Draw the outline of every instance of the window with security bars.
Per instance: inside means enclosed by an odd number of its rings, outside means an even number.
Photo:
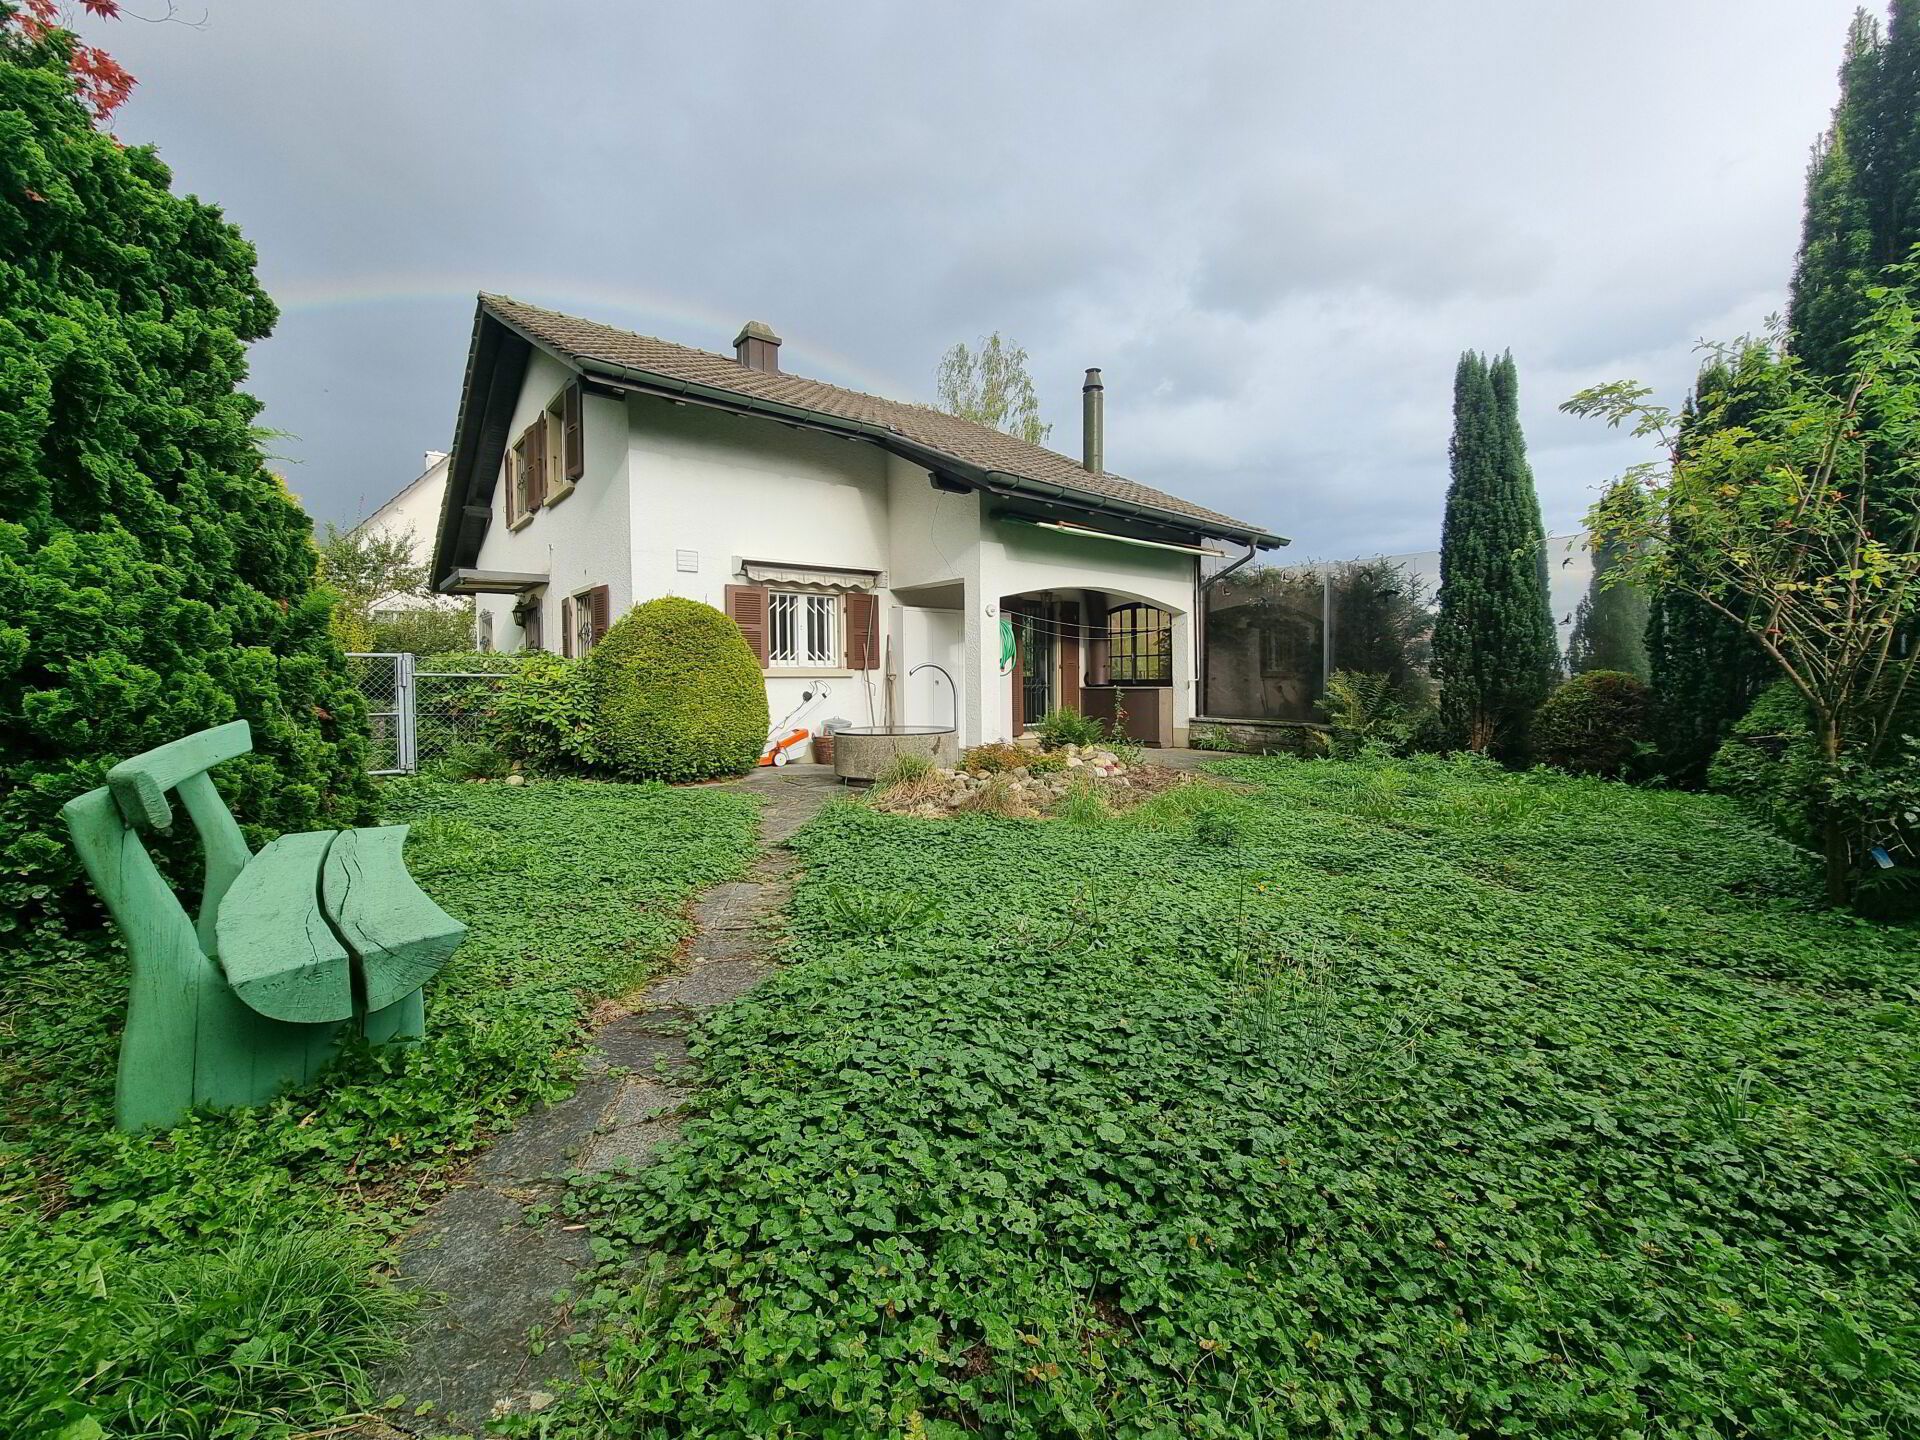
[[[837,664],[837,639],[839,600],[838,595],[788,591],[771,591],[768,598],[768,662],[770,667],[825,667]]]
[[[1157,607],[1135,604],[1118,607],[1109,611],[1107,617],[1108,659],[1108,678],[1114,684],[1169,684],[1171,680],[1171,615]]]

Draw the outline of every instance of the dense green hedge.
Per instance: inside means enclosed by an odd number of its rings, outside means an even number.
[[[1646,683],[1625,671],[1589,670],[1558,685],[1536,711],[1529,736],[1538,760],[1577,773],[1619,776],[1629,768],[1646,738],[1652,701]]]
[[[716,608],[687,599],[667,596],[635,607],[590,651],[584,663],[593,709],[597,760],[626,778],[686,781],[743,773],[754,765],[764,748],[769,719],[764,683],[756,661],[737,625]]]
[[[253,426],[260,405],[236,387],[246,378],[246,344],[269,333],[277,313],[253,275],[254,251],[211,205],[169,192],[170,174],[149,149],[124,147],[96,129],[74,97],[61,49],[0,38],[0,949],[34,931],[33,949],[46,963],[74,922],[98,923],[56,813],[64,801],[98,783],[112,761],[208,726],[243,717],[253,723],[255,754],[221,768],[217,780],[237,815],[255,836],[367,819],[372,793],[364,772],[364,706],[328,630],[327,600],[313,589],[315,558],[307,517],[264,463]]]

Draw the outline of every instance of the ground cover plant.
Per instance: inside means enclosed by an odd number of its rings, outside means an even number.
[[[1248,789],[1182,786],[1127,814],[1070,824],[966,816],[927,821],[837,805],[796,839],[806,867],[792,908],[797,962],[710,1022],[695,1043],[707,1079],[700,1110],[652,1168],[583,1184],[574,1198],[608,1259],[580,1386],[542,1433],[575,1436],[1896,1436],[1920,1432],[1920,1214],[1915,1205],[1920,970],[1915,934],[1821,907],[1814,862],[1722,798],[1428,757],[1341,762],[1235,758],[1219,768]]]
[[[111,1130],[111,1098],[125,962],[103,932],[75,935],[58,956],[7,954],[0,964],[9,1040],[0,1059],[6,1125],[0,1158],[0,1434],[114,1437],[266,1436],[322,1424],[356,1402],[355,1381],[392,1346],[408,1302],[373,1273],[396,1223],[439,1190],[447,1167],[536,1098],[556,1098],[570,1086],[582,1024],[594,999],[630,988],[672,952],[686,931],[680,910],[693,891],[737,872],[752,848],[752,802],[724,792],[569,781],[512,787],[415,781],[384,790],[386,818],[414,824],[406,859],[426,890],[471,927],[466,943],[427,992],[430,1039],[406,1054],[357,1054],[307,1090],[255,1111],[195,1119],[159,1136],[129,1137]]]

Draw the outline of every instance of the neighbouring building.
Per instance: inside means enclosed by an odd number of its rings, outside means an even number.
[[[430,449],[424,453],[422,473],[352,528],[355,534],[382,533],[407,537],[412,545],[415,560],[424,570],[430,566],[444,497],[450,457],[449,453]],[[378,597],[369,608],[370,616],[382,618],[441,605],[450,607],[457,602],[430,594],[404,591]]]
[[[1276,534],[1104,470],[1100,372],[1086,374],[1084,457],[1079,461],[925,406],[891,401],[782,371],[779,337],[758,322],[741,328],[731,355],[689,348],[490,295],[479,298],[431,569],[442,593],[476,596],[479,644],[581,655],[634,603],[669,594],[704,600],[733,616],[761,661],[775,718],[794,712],[811,690],[814,722],[835,714],[858,724],[957,724],[964,745],[1018,736],[1056,704],[1115,719],[1146,744],[1182,744],[1197,701],[1196,630],[1203,557],[1217,563],[1287,543]]]

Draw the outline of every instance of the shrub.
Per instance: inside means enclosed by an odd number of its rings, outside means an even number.
[[[1235,744],[1232,734],[1226,727],[1214,725],[1204,725],[1191,728],[1188,744],[1191,749],[1218,752],[1232,752],[1240,748]]]
[[[606,766],[626,778],[690,781],[745,773],[755,765],[765,744],[770,719],[761,670],[736,623],[713,607],[682,597],[663,597],[635,607],[617,622],[584,660],[593,713],[595,752]]]
[[[1090,746],[1102,744],[1107,738],[1106,724],[1097,718],[1086,716],[1069,707],[1060,706],[1049,710],[1035,729],[1045,750],[1059,749],[1069,745]]]
[[[1329,719],[1328,746],[1333,758],[1350,759],[1371,748],[1397,753],[1409,749],[1412,738],[1426,722],[1428,707],[1412,704],[1390,675],[1337,670],[1328,678],[1325,695],[1316,703]]]
[[[1030,775],[1036,776],[1059,773],[1067,769],[1067,762],[1065,757],[1057,753],[1044,752],[1028,755],[1026,762],[1026,767]]]
[[[897,755],[880,771],[875,780],[875,788],[883,789],[918,780],[930,774],[935,768],[932,757],[916,752],[904,752]]]
[[[973,747],[963,752],[960,767],[971,775],[988,775],[999,774],[1029,765],[1035,757],[1034,753],[1007,742],[994,742]]]
[[[1561,683],[1536,710],[1530,738],[1537,759],[1570,772],[1616,777],[1625,773],[1640,751],[1647,734],[1650,717],[1650,693],[1646,684],[1627,672],[1593,670]]]
[[[1817,843],[1813,819],[1819,796],[1821,759],[1812,732],[1805,701],[1790,682],[1782,680],[1764,689],[1714,754],[1707,771],[1708,788],[1734,797],[1788,838],[1806,846]]]
[[[254,752],[219,768],[215,781],[252,838],[370,820],[374,793],[365,773],[366,708],[328,628],[330,598],[314,586],[316,558],[308,517],[265,463],[253,427],[260,405],[236,388],[245,376],[248,344],[270,333],[277,311],[253,275],[254,251],[214,206],[170,192],[170,173],[149,148],[125,147],[97,129],[74,93],[59,44],[29,45],[0,38],[0,475],[0,949],[54,954],[61,930],[98,924],[57,810],[123,757],[241,717],[252,723]]]
[[[365,621],[368,643],[362,647],[373,651],[424,654],[449,651],[472,641],[475,613],[470,601],[459,607],[435,606],[374,616]]]
[[[518,655],[494,701],[493,721],[496,743],[531,771],[551,775],[591,771],[599,759],[594,740],[594,707],[583,663],[538,650]]]
[[[473,741],[454,741],[442,756],[422,767],[422,773],[434,779],[456,782],[502,778],[511,771],[510,758],[488,743]]]
[[[1873,765],[1853,758],[1830,766],[1820,753],[1804,701],[1790,683],[1782,680],[1762,692],[1715,753],[1708,770],[1708,788],[1734,797],[1789,840],[1811,848],[1820,846],[1822,813],[1838,813],[1847,828],[1857,878],[1855,907],[1874,918],[1901,919],[1920,911],[1920,881],[1915,878],[1920,859],[1920,739],[1886,746]],[[1899,725],[1909,737],[1920,717],[1910,714]],[[1876,846],[1894,863],[1884,868],[1869,853]]]

